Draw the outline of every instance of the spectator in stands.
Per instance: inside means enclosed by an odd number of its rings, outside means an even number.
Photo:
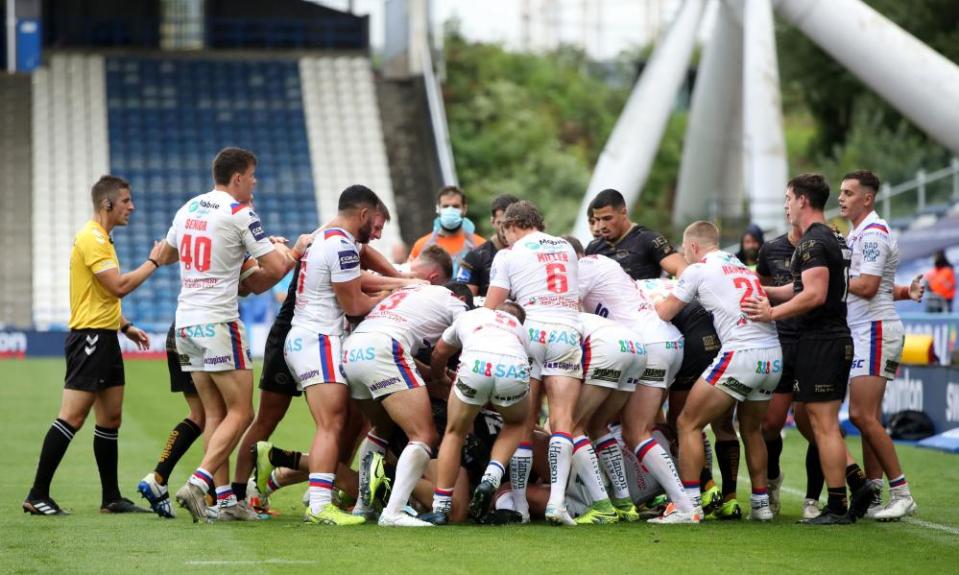
[[[755,270],[758,260],[759,251],[764,243],[764,237],[762,229],[757,225],[753,223],[748,226],[741,238],[740,244],[740,248],[736,255],[741,262],[751,269]]]
[[[418,239],[410,252],[409,261],[415,260],[424,248],[430,245],[438,245],[446,251],[453,259],[454,277],[464,256],[475,248],[483,244],[486,240],[475,233],[475,225],[466,217],[467,209],[467,200],[465,194],[458,186],[446,186],[441,189],[437,196],[436,212],[437,214],[432,231]]]
[[[494,229],[494,234],[489,241],[465,255],[455,277],[458,282],[466,283],[474,295],[479,295],[485,297],[489,284],[492,262],[497,251],[507,246],[501,225],[507,207],[520,200],[509,194],[502,194],[493,199],[491,206],[491,213],[490,222]]]
[[[952,303],[956,293],[956,279],[953,267],[947,258],[943,250],[939,250],[934,255],[934,268],[926,273],[925,279],[928,284],[927,301],[926,311],[932,313],[952,313]]]

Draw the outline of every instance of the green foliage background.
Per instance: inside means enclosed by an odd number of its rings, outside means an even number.
[[[535,202],[543,209],[552,234],[570,231],[593,168],[651,48],[647,46],[629,50],[612,62],[591,62],[582,51],[567,45],[545,55],[511,52],[498,45],[466,41],[454,21],[447,26],[445,48],[447,75],[444,90],[451,138],[459,177],[472,205],[471,215],[483,233],[490,234],[487,216],[489,202],[498,193],[510,193]],[[777,26],[784,118],[791,173],[819,170],[835,183],[844,173],[857,168],[870,168],[891,184],[911,178],[918,169],[934,170],[949,164],[950,152],[927,137],[794,28],[780,21]],[[685,131],[687,94],[680,95],[640,201],[633,209],[634,220],[674,235],[669,223]],[[954,62],[959,62],[959,3],[954,0],[866,0],[870,5]]]

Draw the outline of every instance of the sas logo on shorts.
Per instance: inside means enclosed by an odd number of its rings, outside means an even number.
[[[215,328],[214,324],[203,324],[199,325],[189,326],[183,327],[178,330],[178,335],[181,339],[194,338],[207,338],[215,336]]]
[[[338,252],[339,262],[340,269],[352,269],[358,267],[360,263],[359,255],[356,251],[350,250]]]
[[[471,399],[475,397],[477,393],[476,390],[470,387],[460,380],[457,380],[455,385],[457,390],[466,397]]]
[[[342,354],[343,358],[342,359],[344,363],[353,363],[363,361],[373,360],[375,356],[375,350],[372,346],[360,349],[352,349],[344,350]]]
[[[528,328],[529,336],[529,340],[534,343],[546,344],[559,343],[564,343],[573,346],[580,346],[581,342],[580,338],[580,334],[574,331],[548,331]]]
[[[248,226],[248,227],[255,240],[259,241],[263,239],[265,236],[260,220],[254,217]]]
[[[285,342],[284,349],[285,353],[297,352],[302,351],[303,345],[302,338],[294,338]]]
[[[864,261],[872,263],[876,262],[880,254],[880,251],[878,242],[864,242],[863,247],[863,255]]]
[[[776,360],[772,361],[757,361],[757,365],[755,373],[763,375],[767,374],[778,373],[781,371],[782,366],[780,360]]]
[[[620,352],[623,353],[628,353],[638,355],[646,355],[645,347],[641,343],[627,340],[619,340]]]

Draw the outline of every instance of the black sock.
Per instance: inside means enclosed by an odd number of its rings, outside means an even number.
[[[828,496],[827,505],[827,509],[838,515],[843,515],[847,513],[848,509],[848,504],[845,486],[837,488],[829,488],[827,491]]]
[[[102,503],[106,504],[119,499],[121,496],[118,484],[118,428],[110,428],[95,426],[94,433],[93,449],[100,477],[102,492]]]
[[[866,483],[866,478],[864,473],[858,464],[852,463],[846,467],[845,474],[847,483],[852,493],[855,493],[861,489]]]
[[[43,442],[34,482],[30,492],[30,497],[49,497],[49,491],[53,476],[61,461],[76,431],[70,424],[58,418],[53,423],[47,433]]]
[[[777,434],[774,440],[765,440],[768,455],[767,478],[770,480],[778,479],[781,473],[780,464],[780,458],[783,447],[783,441],[781,436]]]
[[[202,433],[200,427],[188,418],[180,422],[171,430],[164,448],[161,452],[159,460],[154,471],[158,482],[162,485],[166,485],[173,470],[177,463]]]
[[[247,487],[247,483],[244,482],[240,483],[235,482],[231,484],[231,488],[238,502],[245,500],[247,495],[246,492]]]
[[[806,498],[813,499],[818,501],[821,495],[825,480],[820,461],[818,449],[816,444],[810,443],[807,447],[805,462],[807,483]]]
[[[705,486],[708,482],[713,480],[713,476],[710,468],[705,466],[704,466],[701,472],[700,481],[701,486]]]
[[[299,469],[302,453],[298,451],[290,451],[279,449],[274,447],[269,451],[268,458],[271,464],[275,467],[283,467],[293,469]]]
[[[724,440],[715,442],[715,452],[722,478],[722,493],[725,499],[732,495],[734,498],[737,490],[737,477],[739,468],[740,456],[740,445],[738,440]]]

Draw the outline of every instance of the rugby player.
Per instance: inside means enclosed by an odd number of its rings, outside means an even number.
[[[293,266],[305,247],[307,238],[302,236],[292,251],[281,243],[274,243],[265,234],[259,219],[250,207],[256,182],[256,158],[251,152],[237,148],[225,148],[218,153],[213,163],[214,190],[190,200],[179,209],[163,245],[162,263],[179,262],[181,285],[176,315],[176,345],[183,371],[190,372],[205,412],[205,454],[200,465],[188,481],[176,494],[177,502],[190,512],[195,522],[206,515],[205,495],[215,488],[220,520],[255,519],[256,513],[237,505],[229,483],[228,458],[252,418],[252,365],[245,329],[238,315],[237,297],[242,265],[248,254],[257,260],[259,269],[244,280],[252,292],[262,293],[279,281]]]
[[[579,259],[579,295],[583,309],[616,322],[634,332],[645,349],[646,364],[635,389],[629,396],[621,416],[624,439],[637,460],[649,470],[677,506],[687,511],[693,510],[685,494],[673,461],[668,452],[668,442],[656,440],[655,428],[667,392],[683,360],[683,337],[674,326],[658,317],[646,296],[616,262],[606,256],[585,256]],[[609,445],[609,436],[597,437],[598,445]],[[617,495],[616,507],[621,510],[629,510]],[[607,474],[614,472],[607,468]]]
[[[581,323],[579,317],[577,258],[574,250],[564,239],[543,233],[544,223],[539,210],[529,202],[521,201],[508,206],[504,217],[503,230],[511,249],[499,251],[494,259],[485,307],[496,310],[510,296],[526,310],[532,365],[530,376],[531,398],[525,441],[529,441],[539,413],[539,388],[544,386],[549,406],[550,439],[549,454],[551,494],[545,515],[549,522],[559,525],[576,525],[565,506],[565,490],[572,463],[574,416],[582,380]],[[529,514],[525,494],[532,458],[529,445],[521,445],[511,460],[511,482],[516,510],[526,518]]]
[[[867,511],[868,516],[881,520],[894,520],[914,513],[918,507],[912,497],[893,444],[881,421],[882,403],[887,381],[895,377],[903,349],[904,329],[894,305],[894,300],[911,298],[919,302],[923,294],[920,275],[910,286],[895,286],[894,281],[899,259],[898,247],[888,225],[875,211],[875,198],[880,185],[879,178],[867,169],[846,174],[841,182],[839,199],[840,213],[850,221],[852,229],[848,236],[848,244],[853,253],[850,272],[847,322],[853,338],[854,354],[850,375],[849,406],[850,419],[861,432],[863,439],[863,459],[867,476],[881,491],[882,473],[887,475],[890,491],[890,502],[884,507],[879,507],[879,501]]]
[[[120,300],[138,287],[158,269],[161,248],[155,244],[146,261],[134,270],[122,274],[110,234],[114,227],[127,225],[134,206],[129,183],[119,177],[104,175],[91,188],[93,216],[76,235],[70,257],[70,330],[65,346],[67,369],[59,414],[47,432],[41,450],[34,482],[22,506],[24,512],[36,515],[67,515],[49,494],[52,479],[76,432],[80,429],[93,407],[96,421],[93,444],[102,490],[100,513],[145,512],[120,494],[117,477],[118,457],[118,435],[121,419],[125,380],[123,361],[117,334],[118,330],[142,349],[149,349],[148,336],[122,315]]]
[[[314,240],[309,248],[296,283],[296,299],[293,318],[284,349],[284,357],[301,390],[305,392],[308,406],[316,424],[315,433],[309,453],[309,505],[304,520],[313,524],[352,525],[365,523],[364,517],[350,515],[331,504],[339,452],[339,437],[345,425],[350,392],[340,368],[342,341],[347,329],[346,315],[362,316],[368,313],[384,295],[368,296],[362,290],[358,242],[365,243],[370,239],[379,199],[373,191],[363,186],[353,184],[340,194],[337,215]]]
[[[781,507],[781,489],[784,479],[780,464],[783,442],[781,434],[793,401],[793,391],[795,380],[796,348],[799,336],[798,322],[795,317],[775,321],[783,356],[782,370],[779,383],[773,393],[763,424],[763,432],[767,450],[767,473],[771,510],[777,515]],[[776,287],[792,284],[793,279],[791,270],[793,254],[802,234],[801,228],[792,224],[788,232],[764,244],[760,249],[756,271],[762,285]],[[811,519],[820,514],[818,503],[824,483],[818,451],[804,411],[800,407],[795,414],[796,425],[808,442],[805,458],[806,476],[806,492],[802,509],[802,518]]]
[[[692,514],[675,510],[654,521],[660,523],[698,523],[701,519],[700,475],[704,461],[702,432],[705,425],[726,412],[738,402],[740,432],[746,445],[747,463],[752,484],[751,519],[765,521],[774,518],[769,506],[766,472],[766,452],[761,430],[761,425],[772,391],[777,385],[781,371],[782,353],[774,326],[748,321],[740,307],[740,302],[762,294],[762,288],[754,272],[733,256],[719,250],[719,229],[710,222],[698,221],[685,228],[683,240],[684,255],[690,266],[685,269],[672,293],[656,304],[656,312],[664,320],[670,320],[688,303],[696,299],[712,314],[722,345],[719,355],[695,384],[678,419],[680,468],[683,484],[695,508]]]
[[[437,437],[428,392],[423,379],[416,369],[413,355],[420,347],[433,345],[458,316],[472,306],[472,294],[465,284],[448,284],[449,287],[416,285],[397,290],[376,306],[343,343],[342,372],[349,382],[351,394],[359,408],[371,423],[370,436],[387,438],[395,423],[410,440],[400,454],[396,468],[396,477],[389,500],[378,519],[379,526],[402,527],[421,527],[434,525],[403,512],[409,498],[432,456]],[[369,437],[361,444],[360,461],[366,461],[369,451],[385,452],[385,447]],[[370,472],[365,464],[361,467],[360,490],[370,481],[362,474]],[[354,516],[363,520],[361,510],[354,509]]]
[[[492,262],[497,252],[507,246],[506,241],[502,233],[502,222],[505,211],[508,206],[518,201],[518,198],[508,194],[502,194],[493,199],[490,210],[491,211],[490,222],[494,230],[494,235],[490,240],[467,253],[460,264],[456,277],[456,281],[466,283],[474,294],[485,297],[487,292]]]
[[[800,335],[797,345],[795,371],[795,401],[803,404],[810,421],[827,486],[827,505],[820,516],[803,521],[814,525],[849,524],[865,512],[875,493],[863,476],[860,487],[854,489],[851,507],[848,502],[844,473],[847,457],[838,417],[841,403],[845,396],[853,357],[853,345],[846,319],[846,300],[851,253],[843,236],[826,225],[823,210],[829,195],[829,185],[820,174],[800,174],[789,181],[785,195],[785,207],[790,224],[799,226],[803,233],[793,258],[792,269],[793,283],[785,286],[764,288],[768,296],[743,300],[742,306],[750,320],[768,322],[797,316]],[[770,300],[784,303],[771,307]]]
[[[237,457],[234,490],[240,500],[246,497],[247,483],[244,478],[249,478],[254,482],[260,495],[266,495],[266,482],[272,470],[268,456],[271,446],[267,441],[285,415],[293,398],[302,395],[284,359],[283,350],[293,317],[300,271],[303,262],[299,262],[294,269],[287,295],[277,314],[266,341],[264,352],[263,369],[259,383],[260,399],[254,421],[246,431],[239,444]],[[380,254],[366,243],[360,243],[360,268],[377,272],[373,274],[363,272],[363,290],[369,293],[409,284],[414,281],[400,278],[399,272]],[[382,202],[377,205],[370,240],[380,239],[385,224],[392,218],[388,209]],[[294,469],[298,468],[298,452],[277,452],[277,465]],[[268,504],[268,499],[258,500],[256,505],[264,509]],[[251,477],[255,464],[257,473]],[[323,229],[313,231],[314,236]]]
[[[471,431],[476,417],[487,402],[502,416],[502,425],[493,444],[489,461],[470,502],[470,514],[479,524],[486,521],[492,499],[502,480],[506,465],[525,434],[525,422],[527,417],[529,384],[528,336],[524,327],[525,313],[521,307],[511,302],[505,302],[496,310],[478,308],[462,314],[445,330],[433,350],[430,367],[431,379],[453,387],[447,403],[447,422],[438,457],[438,468],[431,513],[421,518],[439,526],[448,523],[453,501],[454,483],[460,470],[461,456],[467,433]],[[449,381],[446,364],[458,350],[460,354],[454,382]]]

